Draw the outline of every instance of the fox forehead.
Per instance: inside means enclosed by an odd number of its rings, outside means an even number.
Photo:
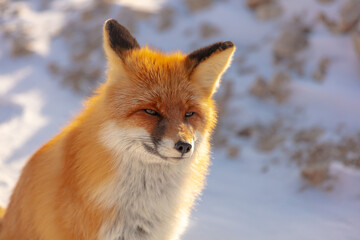
[[[124,64],[112,72],[117,72],[113,78],[118,78],[113,81],[112,87],[115,95],[123,101],[131,99],[133,100],[132,106],[142,105],[146,105],[168,112],[177,108],[185,109],[195,105],[199,97],[196,90],[196,86],[190,82],[189,75],[189,71],[186,66],[185,56],[179,52],[171,54],[165,54],[151,50],[146,47],[145,48],[137,49],[129,52],[124,60]],[[120,75],[123,76],[122,78],[116,77]]]
[[[138,86],[151,90],[159,95],[164,95],[167,97],[175,97],[180,92],[188,92],[189,88],[190,88],[189,73],[185,63],[185,56],[179,52],[171,54],[164,54],[149,49],[146,47],[144,48],[131,51],[127,58],[125,60],[125,70],[129,78],[129,81]]]
[[[129,52],[124,60],[125,65],[129,67],[131,71],[137,71],[142,73],[146,73],[153,77],[158,76],[162,74],[176,74],[187,73],[185,63],[185,58],[187,57],[180,52],[170,53],[163,53],[159,51],[153,50],[146,46],[140,49],[135,49]]]

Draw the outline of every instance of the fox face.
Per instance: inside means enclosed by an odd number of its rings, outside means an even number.
[[[235,48],[232,42],[219,42],[186,55],[179,53],[165,54],[145,47],[141,48],[134,37],[122,26],[114,20],[108,20],[104,27],[104,47],[108,62],[108,81],[106,85],[106,95],[105,100],[110,119],[104,123],[101,139],[106,146],[119,153],[129,151],[147,161],[166,162],[176,162],[192,157],[203,137],[211,132],[216,122],[216,111],[212,97],[218,86],[221,75],[229,65]]]

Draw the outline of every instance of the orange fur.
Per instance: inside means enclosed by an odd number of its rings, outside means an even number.
[[[109,38],[105,30],[104,45],[109,62],[108,79],[87,102],[84,111],[55,137],[38,150],[27,163],[12,195],[0,229],[0,240],[22,239],[81,240],[99,239],[99,232],[104,222],[117,218],[115,207],[105,207],[91,196],[111,183],[122,165],[107,148],[99,143],[99,127],[109,121],[115,121],[119,127],[127,129],[142,129],[151,134],[157,123],[157,117],[147,115],[142,109],[154,109],[166,119],[168,124],[164,136],[174,141],[191,139],[197,130],[204,138],[203,154],[192,162],[190,172],[182,186],[192,190],[180,201],[186,212],[190,209],[197,195],[202,190],[209,162],[209,136],[216,123],[216,113],[214,103],[210,95],[201,90],[205,87],[200,86],[196,79],[191,79],[192,71],[187,63],[188,59],[182,53],[165,54],[145,48],[129,50],[120,57],[106,44]],[[196,114],[184,122],[185,112],[195,112]],[[208,86],[212,93],[217,80]],[[126,216],[120,216],[119,222],[126,220]],[[225,69],[220,69],[218,78]],[[215,57],[222,53],[214,53]],[[210,61],[205,59],[204,65]]]

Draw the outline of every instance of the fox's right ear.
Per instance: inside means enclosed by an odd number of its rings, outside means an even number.
[[[112,59],[120,57],[122,60],[130,49],[131,50],[140,48],[140,47],[137,41],[126,28],[113,19],[108,19],[105,23],[103,28],[104,44],[104,49],[107,57],[110,62]]]
[[[208,97],[210,97],[214,94],[218,87],[222,76],[231,63],[232,57],[236,48],[231,40],[224,42],[218,42],[203,48],[197,50],[187,55],[185,63],[187,67],[190,72],[190,81],[195,82],[201,89],[204,94]]]

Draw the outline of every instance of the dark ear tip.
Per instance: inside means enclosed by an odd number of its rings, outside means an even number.
[[[194,51],[188,55],[188,59],[193,60],[195,60],[195,64],[194,67],[196,67],[199,63],[203,61],[209,57],[213,54],[217,52],[220,52],[230,48],[235,48],[235,46],[233,42],[231,41],[226,41],[224,42],[217,42],[213,44],[206,47],[201,48],[195,51]]]
[[[105,24],[105,29],[109,31],[111,31],[116,25],[120,25],[119,24],[116,20],[111,18],[111,19],[106,20],[104,26]]]
[[[120,53],[124,50],[128,50],[136,48],[140,48],[140,47],[137,41],[125,27],[119,23],[114,19],[109,19],[107,20],[106,20],[104,25],[105,35],[107,35],[109,39],[109,43],[112,49],[116,52]]]
[[[233,47],[235,46],[233,42],[231,41],[224,41],[226,42],[222,42],[221,45],[221,49],[224,50],[228,48]]]

